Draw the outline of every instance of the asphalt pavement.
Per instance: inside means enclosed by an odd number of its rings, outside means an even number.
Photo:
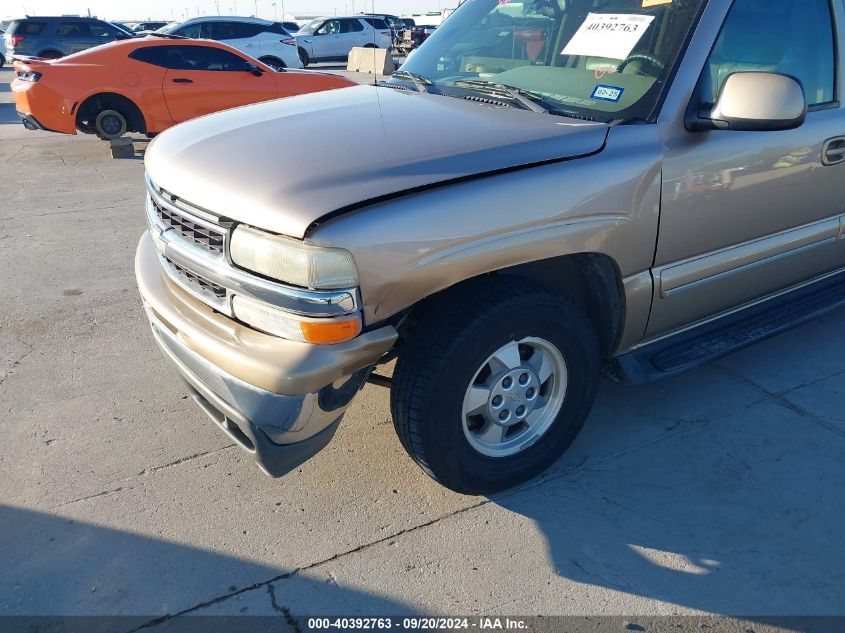
[[[0,418],[0,615],[137,615],[149,619],[151,631],[185,614],[279,615],[281,626],[293,617],[318,614],[425,614],[724,615],[845,615],[845,391],[845,311],[836,312],[747,350],[664,382],[636,388],[603,382],[595,409],[571,450],[543,476],[517,489],[488,498],[453,495],[426,477],[404,453],[392,429],[386,389],[370,385],[359,394],[329,448],[285,478],[270,480],[197,409],[151,339],[132,276],[134,250],[143,230],[143,159],[112,160],[107,145],[92,137],[26,131],[17,121],[8,91],[9,69],[0,70]]]

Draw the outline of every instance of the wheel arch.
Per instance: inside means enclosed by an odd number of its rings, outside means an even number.
[[[76,111],[76,125],[81,129],[82,117],[87,116],[95,107],[98,111],[108,108],[115,109],[126,115],[128,131],[133,131],[141,133],[146,133],[148,129],[146,120],[140,107],[130,98],[123,94],[111,91],[99,91],[91,94],[82,99]]]
[[[624,328],[626,313],[625,292],[618,263],[608,255],[596,252],[578,252],[506,267],[463,280],[427,296],[403,312],[400,339],[412,329],[417,318],[431,303],[447,299],[450,294],[465,291],[467,287],[492,276],[528,279],[557,290],[568,297],[583,309],[595,327],[600,343],[603,358],[609,358],[617,346]]]
[[[258,60],[268,66],[272,65],[264,60],[270,60],[271,62],[275,62],[275,65],[283,69],[287,68],[286,63],[280,57],[270,54],[272,55],[264,55],[258,58]]]

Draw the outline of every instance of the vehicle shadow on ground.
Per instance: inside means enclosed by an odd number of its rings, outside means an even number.
[[[532,520],[546,538],[550,563],[559,577],[648,599],[644,612],[653,612],[653,600],[721,615],[845,615],[845,540],[840,527],[845,523],[845,438],[838,432],[732,379],[715,365],[663,383],[636,388],[604,383],[596,407],[583,433],[546,483],[494,499],[495,503]],[[817,354],[833,354],[822,328],[803,328],[809,349],[801,362],[823,364]],[[797,362],[789,347],[773,345],[758,351],[773,368]],[[666,410],[679,412],[676,420],[660,417]]]
[[[396,601],[346,588],[333,583],[315,582],[299,577],[294,570],[282,569],[161,539],[102,527],[58,516],[0,504],[0,534],[26,534],[26,539],[0,539],[0,559],[3,569],[0,579],[0,616],[18,615],[37,616],[111,616],[130,613],[133,617],[101,622],[104,631],[129,631],[152,621],[197,605],[204,605],[190,615],[209,616],[278,616],[282,618],[271,630],[285,630],[285,608],[295,615],[306,615],[310,606],[286,599],[289,594],[305,595],[319,603],[341,605],[353,603],[370,605],[377,613],[412,613],[413,609]],[[163,630],[185,631],[186,619],[166,621]],[[237,550],[238,533],[222,537],[221,547]],[[271,593],[267,585],[270,580],[283,582]],[[278,548],[283,551],[285,544],[281,530]],[[197,517],[201,525],[207,525],[209,517]],[[202,630],[217,630],[203,625]],[[215,596],[233,596],[215,600]]]

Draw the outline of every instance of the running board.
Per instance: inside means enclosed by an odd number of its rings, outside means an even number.
[[[716,359],[770,337],[845,305],[845,273],[839,273],[831,277],[677,335],[644,346],[613,360],[608,370],[613,379],[632,384],[642,384],[678,373]]]

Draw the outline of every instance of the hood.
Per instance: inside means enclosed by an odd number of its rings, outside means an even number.
[[[160,135],[149,147],[144,161],[154,183],[179,198],[213,213],[292,237],[303,238],[311,224],[338,210],[459,179],[515,167],[591,154],[603,148],[608,125],[521,110],[492,106],[454,98],[369,86],[359,86],[242,107],[203,117],[175,127]]]

